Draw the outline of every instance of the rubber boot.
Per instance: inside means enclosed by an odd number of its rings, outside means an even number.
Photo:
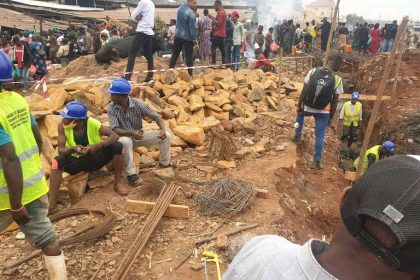
[[[43,255],[44,259],[46,265],[50,280],[67,280],[67,276],[66,269],[65,260],[63,252],[58,256],[49,256]]]

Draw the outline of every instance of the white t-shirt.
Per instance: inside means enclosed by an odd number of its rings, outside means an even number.
[[[331,112],[327,110],[313,108],[308,106],[304,105],[304,110],[305,112],[316,113],[323,113],[328,114]],[[341,80],[334,94],[338,95],[344,93],[343,84]],[[316,68],[310,70],[305,78],[304,83],[307,84],[309,83],[310,79]]]
[[[64,38],[64,35],[62,35],[58,37],[57,39],[57,43],[60,47],[62,44],[62,42]]]
[[[170,44],[174,44],[174,40],[176,32],[176,25],[172,25],[174,26],[170,26],[168,30],[168,36],[169,38],[168,43]]]
[[[137,25],[136,32],[140,32],[145,34],[148,35],[154,35],[154,31],[153,31],[155,24],[155,7],[154,3],[150,0],[141,0],[138,4],[134,12],[133,12],[131,20],[137,22],[136,18],[137,16],[141,16],[141,18]]]

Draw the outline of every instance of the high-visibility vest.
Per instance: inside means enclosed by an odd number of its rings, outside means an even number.
[[[101,138],[100,133],[101,124],[98,120],[89,117],[87,120],[87,131],[88,141],[90,145],[94,145],[99,143],[101,142]],[[73,128],[69,129],[64,129],[64,131],[66,138],[66,147],[70,148],[75,146],[77,145],[74,139],[74,137]],[[72,155],[79,158],[79,155],[75,154]]]
[[[23,191],[21,203],[25,205],[47,194],[49,189],[45,178],[39,154],[39,150],[31,127],[31,120],[29,107],[25,99],[15,92],[6,91],[0,93],[0,123],[4,130],[8,133],[12,140],[15,150],[15,152],[19,159],[21,164],[23,179]],[[0,161],[0,211],[10,209],[9,193],[2,164]]]
[[[346,126],[351,126],[352,122],[353,124],[353,126],[357,127],[358,125],[360,114],[360,113],[362,106],[360,102],[355,103],[356,107],[352,115],[350,111],[351,101],[347,101],[349,102],[344,103],[344,114],[343,125]]]
[[[379,160],[379,152],[382,146],[381,145],[377,145],[377,146],[372,147],[366,151],[363,164],[363,172],[365,172],[368,168],[368,161],[369,163],[368,157],[370,154],[374,154],[376,158],[375,161],[376,164]],[[358,167],[359,162],[359,158],[357,158],[354,162],[353,166],[357,169]]]

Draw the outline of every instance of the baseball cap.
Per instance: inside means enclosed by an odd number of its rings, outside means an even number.
[[[239,13],[237,11],[233,11],[231,15],[232,17],[236,17],[239,18]]]
[[[396,270],[416,274],[420,274],[420,213],[418,209],[420,202],[420,161],[411,156],[396,155],[377,163],[368,169],[364,175],[357,180],[347,195],[341,208],[342,220],[348,231],[374,254],[381,259],[389,266]],[[391,249],[384,246],[362,226],[367,217],[384,224],[394,235],[399,243]]]

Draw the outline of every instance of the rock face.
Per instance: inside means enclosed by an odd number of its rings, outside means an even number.
[[[182,125],[175,128],[174,129],[174,134],[178,136],[186,142],[190,144],[198,145],[202,145],[203,144],[205,140],[205,136],[203,128],[195,126],[190,126]]]

